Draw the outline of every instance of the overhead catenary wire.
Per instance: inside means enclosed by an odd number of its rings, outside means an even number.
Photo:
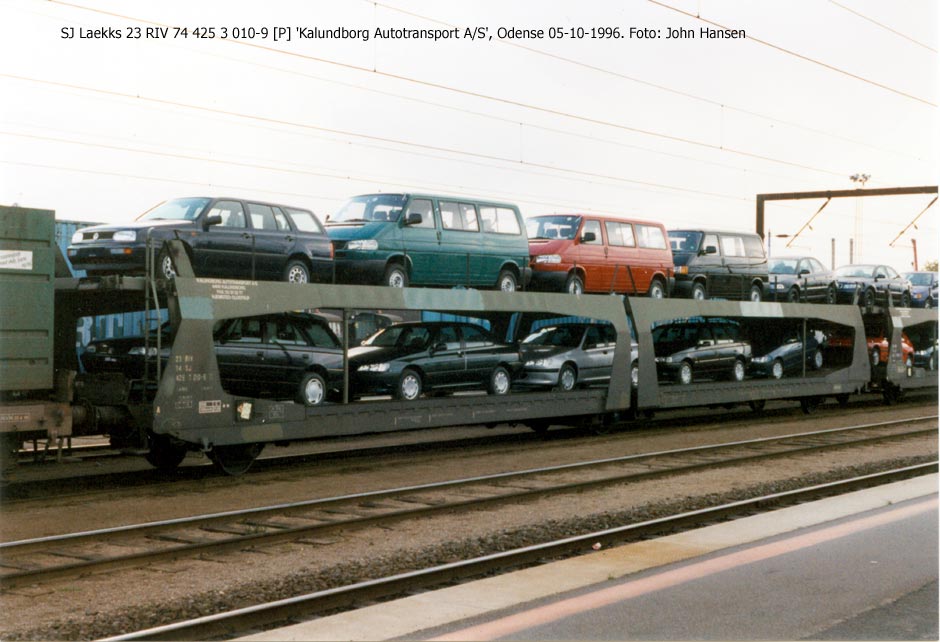
[[[829,0],[830,3],[869,22],[910,42],[934,53],[938,53],[937,49],[921,42],[905,34],[853,9],[833,0]]]
[[[916,223],[919,218],[938,201],[938,197],[935,196],[921,212],[906,226],[902,230],[889,244],[889,247],[894,247],[895,243],[899,240],[909,228],[913,226],[916,228]]]

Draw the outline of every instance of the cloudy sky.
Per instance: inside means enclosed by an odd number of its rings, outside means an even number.
[[[629,215],[661,221],[668,227],[703,226],[753,230],[758,193],[854,189],[853,175],[868,174],[867,188],[937,185],[938,5],[934,0],[583,0],[579,2],[395,0],[228,1],[0,0],[0,203],[54,209],[59,219],[110,222],[131,218],[166,198],[193,195],[235,195],[309,207],[323,218],[351,195],[372,192],[416,191],[477,196],[516,202],[525,215],[574,211]],[[859,236],[861,258],[910,269],[916,239],[920,262],[938,259],[938,204],[925,210],[933,195],[833,200],[797,238],[792,238],[823,204],[822,200],[770,204],[766,215],[774,253],[813,253],[828,264],[834,237],[837,263],[847,263],[850,237]],[[376,37],[376,30],[447,30],[457,27],[458,39]],[[742,29],[747,38],[703,39],[702,28]],[[889,245],[918,216],[917,224]],[[695,37],[667,38],[680,31]]]

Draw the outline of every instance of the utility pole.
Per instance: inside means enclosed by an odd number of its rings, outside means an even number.
[[[854,231],[854,237],[856,246],[857,260],[860,263],[862,259],[862,238],[863,232],[862,209],[862,203],[861,199],[856,199],[856,203]],[[870,174],[858,173],[848,177],[854,182],[860,185],[860,190],[863,190],[866,182],[870,179]],[[851,264],[857,261],[850,261]]]
[[[918,264],[917,245],[916,239],[911,239],[913,250],[913,259],[914,257],[913,266],[915,272],[919,270]]]

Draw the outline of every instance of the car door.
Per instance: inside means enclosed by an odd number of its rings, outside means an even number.
[[[292,319],[284,314],[266,319],[264,326],[264,367],[269,372],[268,380],[279,387],[283,393],[289,396],[293,395],[295,386],[299,383],[311,364],[311,356],[306,336],[294,323]]]
[[[592,292],[606,292],[610,290],[612,284],[611,280],[613,275],[612,270],[608,266],[606,254],[607,250],[600,221],[594,219],[584,218],[576,241],[578,249],[577,254],[579,265],[583,268],[585,275],[585,290]]]
[[[896,271],[891,266],[884,266],[884,268],[888,289],[895,303],[900,303],[900,299],[901,295],[904,290],[904,281]]]
[[[706,279],[708,296],[712,297],[719,296],[724,296],[723,292],[727,291],[728,284],[727,271],[723,264],[718,234],[705,233],[703,237],[698,256],[693,259],[695,267],[695,273],[704,275]],[[715,251],[709,251],[711,247]]]
[[[280,280],[286,263],[293,238],[287,220],[283,213],[269,205],[258,203],[246,202],[252,235],[256,278],[275,280]]]
[[[466,355],[457,326],[453,324],[441,324],[432,330],[431,339],[428,345],[428,357],[422,360],[422,366],[425,372],[426,383],[432,387],[452,387],[464,385],[467,381],[466,373],[467,363]]]
[[[591,324],[585,329],[583,338],[582,347],[584,357],[580,366],[579,381],[591,381],[610,376],[611,367],[615,348],[615,342],[603,326]]]
[[[643,286],[644,276],[637,260],[636,238],[632,224],[616,221],[604,221],[607,240],[607,260],[612,272],[611,278],[614,283],[614,291],[619,293],[632,294],[647,291]],[[649,276],[645,276],[648,287]]]
[[[203,264],[205,274],[224,278],[251,279],[252,239],[243,205],[240,201],[224,200],[215,202],[204,216],[209,217],[218,215],[221,219],[220,223],[208,226],[206,230],[198,236],[198,245],[194,244],[194,252],[197,262]]]
[[[264,316],[233,319],[215,339],[215,350],[222,380],[231,384],[242,394],[252,394],[260,392],[269,384],[271,377],[265,361],[264,328]]]
[[[447,284],[453,279],[455,270],[453,264],[442,252],[440,231],[432,199],[424,198],[412,198],[407,205],[404,216],[400,218],[402,245],[403,250],[411,266],[410,280],[414,284]],[[405,224],[409,216],[420,213],[421,222],[413,224]]]
[[[808,258],[803,261],[806,265],[805,269],[809,269],[809,274],[806,275],[807,283],[807,295],[811,300],[821,299],[825,299],[830,281],[830,276],[822,264],[814,258]]]
[[[499,360],[498,350],[499,346],[491,334],[480,326],[473,324],[461,324],[460,329],[466,356],[466,378],[482,385],[487,385],[493,370],[498,364]]]
[[[709,327],[703,325],[697,327],[695,330],[694,370],[700,372],[712,372],[716,370],[720,370],[723,366],[723,354],[716,344],[712,331]]]
[[[746,299],[748,294],[750,278],[747,258],[742,237],[731,234],[722,234],[720,238],[723,269],[721,273],[720,297],[731,299]]]
[[[436,262],[437,268],[446,274],[446,284],[471,286],[478,284],[484,267],[485,258],[482,254],[481,237],[475,208],[471,205],[450,201],[440,200],[438,204],[440,219],[441,254]]]

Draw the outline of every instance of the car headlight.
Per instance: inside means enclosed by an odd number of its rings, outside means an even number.
[[[146,348],[143,346],[136,346],[127,351],[129,355],[142,355],[146,354],[148,356],[153,357],[157,355],[157,349],[154,347],[150,347]]]
[[[388,371],[390,367],[390,364],[386,362],[387,363],[366,364],[358,367],[358,372],[372,372],[383,373]]]
[[[786,289],[787,285],[778,282],[773,284],[773,289],[780,290]]]
[[[354,250],[374,250],[378,249],[378,241],[374,239],[368,239],[364,240],[353,240],[348,242],[345,249]]]
[[[79,230],[74,233],[71,238],[71,243],[74,243],[73,244],[82,242],[83,238],[83,233]]]
[[[544,254],[542,255],[537,255],[535,258],[535,262],[538,264],[557,264],[561,262],[561,256],[557,254]]]
[[[752,360],[756,363],[765,363],[769,361],[769,357],[765,355],[765,356],[754,357]]]
[[[116,242],[132,242],[136,241],[137,235],[135,231],[129,230],[122,230],[114,233],[112,240]]]
[[[537,359],[526,361],[524,365],[527,367],[544,367],[549,365],[550,360],[546,359]]]
[[[688,275],[688,266],[684,265],[682,266],[678,266],[675,271],[676,274]]]
[[[87,353],[94,353],[98,350],[97,349],[95,345],[90,345],[86,346],[85,351]]]

